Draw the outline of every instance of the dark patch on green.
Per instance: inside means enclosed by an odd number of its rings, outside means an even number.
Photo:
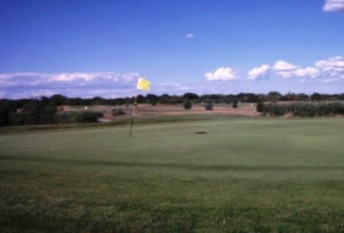
[[[198,131],[194,133],[197,134],[201,134],[199,135],[206,134],[208,133],[205,131]]]

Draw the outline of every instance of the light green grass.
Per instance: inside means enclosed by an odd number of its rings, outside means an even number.
[[[53,132],[35,132],[23,134],[0,135],[0,232],[337,232],[344,232],[344,119],[231,119],[223,120],[139,125],[135,126],[133,138],[128,139],[129,129],[125,126],[78,129]],[[195,132],[207,132],[207,134],[195,134]]]

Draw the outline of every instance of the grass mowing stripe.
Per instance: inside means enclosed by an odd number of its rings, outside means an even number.
[[[200,171],[267,171],[271,170],[286,171],[306,170],[313,171],[323,171],[344,170],[344,166],[290,166],[241,166],[219,165],[205,165],[187,164],[159,163],[154,163],[132,162],[113,161],[93,160],[85,160],[63,159],[38,158],[30,157],[13,157],[15,156],[6,157],[0,156],[0,161],[18,161],[16,162],[47,163],[60,164],[61,166],[65,165],[78,166],[99,166],[122,167],[146,167],[151,169],[158,168],[183,169],[187,170]]]

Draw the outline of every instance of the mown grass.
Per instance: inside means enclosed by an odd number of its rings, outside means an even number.
[[[109,122],[85,123],[78,123],[45,124],[12,126],[0,127],[0,134],[25,133],[35,131],[52,131],[76,129],[81,129],[105,127],[118,126],[125,126],[131,124],[131,117],[129,116],[127,117],[119,118]],[[156,116],[140,117],[134,118],[134,125],[140,124],[168,123],[175,122],[181,122],[204,121],[225,118],[225,116],[211,116],[199,115],[195,114],[195,115],[166,116],[162,117],[160,116]],[[230,118],[237,118],[243,116],[234,116]]]
[[[0,232],[344,232],[344,156],[342,148],[344,133],[344,123],[342,119],[237,119],[137,125],[134,129],[134,136],[129,140],[127,126],[88,128],[83,130],[49,131],[33,132],[29,134],[0,134]]]

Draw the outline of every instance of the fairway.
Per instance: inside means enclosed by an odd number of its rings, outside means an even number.
[[[342,118],[304,119],[229,118],[215,120],[135,125],[133,135],[130,140],[128,126],[103,127],[5,134],[0,135],[0,232],[169,232],[344,232],[344,122]]]

